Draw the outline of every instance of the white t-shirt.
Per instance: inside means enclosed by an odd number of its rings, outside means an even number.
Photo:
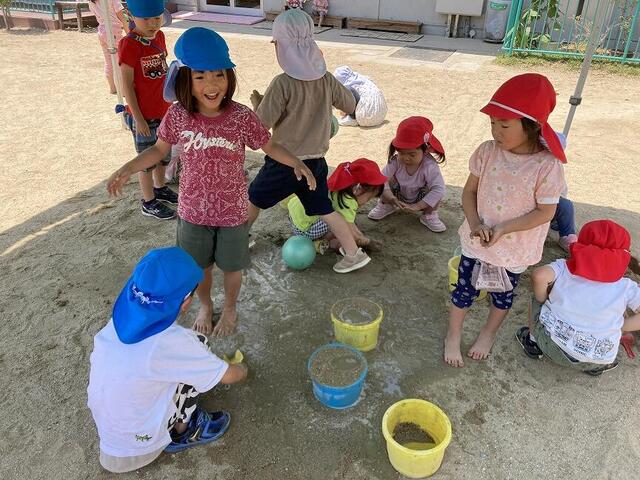
[[[640,286],[626,277],[612,283],[596,282],[572,274],[568,269],[565,260],[557,260],[549,265],[555,271],[555,282],[548,298],[541,310],[540,319],[553,341],[569,355],[580,361],[601,364],[610,364],[616,359],[626,308],[636,311],[640,310]]]
[[[163,331],[134,344],[124,344],[118,339],[112,320],[94,337],[94,348],[90,359],[91,367],[88,391],[88,403],[98,430],[101,451],[114,457],[128,457],[145,455],[163,448],[171,442],[168,427],[169,418],[177,411],[173,399],[179,384],[191,385],[200,393],[208,391],[220,382],[229,365],[217,357],[199,340],[194,332],[175,324]]]

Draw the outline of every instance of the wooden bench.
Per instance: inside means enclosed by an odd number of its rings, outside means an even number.
[[[393,20],[382,20],[359,18],[354,18],[348,17],[347,22],[347,29],[362,29],[377,30],[410,33],[421,33],[422,22],[399,21]]]
[[[323,26],[339,28],[341,29],[345,27],[346,17],[343,17],[326,15],[323,20]],[[267,21],[273,21],[277,15],[281,14],[281,11],[267,11],[264,13]],[[312,15],[313,20],[315,25],[318,25],[319,17],[316,15]]]
[[[86,7],[88,11],[88,1],[64,1],[56,0],[55,5],[57,12],[59,27],[61,31],[63,28],[63,24],[64,20],[63,15],[63,9],[66,7],[75,7],[77,20],[78,29],[81,33],[83,29],[82,11],[82,7]]]

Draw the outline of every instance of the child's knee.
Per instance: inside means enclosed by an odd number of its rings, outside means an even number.
[[[515,298],[514,290],[511,290],[507,292],[491,292],[492,305],[496,308],[502,310],[511,310],[513,303],[514,296]]]

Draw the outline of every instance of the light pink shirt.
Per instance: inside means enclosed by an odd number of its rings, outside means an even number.
[[[487,141],[480,145],[473,154],[469,162],[470,173],[480,178],[477,195],[478,214],[485,225],[492,227],[500,223],[520,217],[533,211],[538,204],[557,204],[565,183],[562,165],[549,151],[545,150],[535,154],[514,154],[501,148],[493,141]],[[496,244],[488,248],[481,245],[478,237],[470,238],[470,227],[466,218],[459,230],[462,249],[465,254],[493,265],[504,267],[508,270],[516,271],[537,263],[541,260],[544,242],[548,231],[549,222],[529,230],[511,233],[500,238]]]
[[[430,154],[426,153],[423,157],[422,161],[417,170],[413,175],[409,174],[404,164],[398,160],[397,155],[393,156],[382,170],[383,174],[389,178],[385,188],[396,186],[400,186],[400,194],[406,199],[408,203],[416,203],[420,190],[426,188],[427,192],[422,201],[430,207],[435,207],[442,199],[446,192],[445,183],[442,175],[439,166]]]
[[[255,113],[245,106],[232,101],[223,113],[215,117],[207,117],[197,113],[191,114],[178,103],[173,104],[167,111],[157,132],[158,138],[173,145],[181,144],[180,160],[182,168],[180,176],[178,214],[180,218],[194,224],[209,226],[237,226],[247,222],[248,197],[246,180],[243,168],[245,160],[245,146],[255,150],[263,147],[270,139],[270,134],[260,121]]]
[[[111,19],[112,33],[117,36],[122,30],[122,25],[119,18],[117,17],[117,13],[123,10],[124,8],[120,0],[107,0],[109,3],[108,7]],[[102,0],[96,0],[95,2],[89,1],[88,4],[89,9],[94,15],[98,23],[98,33],[104,35],[106,32],[105,22],[104,18]]]

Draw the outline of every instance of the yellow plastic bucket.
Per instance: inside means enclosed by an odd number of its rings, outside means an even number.
[[[383,311],[380,305],[365,298],[359,297],[353,297],[338,301],[331,307],[331,317],[334,327],[336,341],[350,345],[362,351],[369,351],[375,348],[377,344],[380,324],[383,318]]]
[[[437,406],[427,401],[419,399],[405,399],[390,406],[385,413],[382,420],[382,430],[386,443],[389,460],[396,471],[409,478],[422,478],[434,474],[440,467],[446,450],[452,438],[452,427],[447,415]],[[429,444],[419,449],[412,449],[401,445],[393,439],[393,433],[397,425],[405,422],[414,423],[431,436],[435,440],[435,444]]]
[[[449,277],[449,291],[452,292],[455,288],[457,284],[458,280],[458,269],[461,258],[460,254],[449,259],[448,263]],[[487,296],[487,292],[481,289],[478,299],[482,300]]]

